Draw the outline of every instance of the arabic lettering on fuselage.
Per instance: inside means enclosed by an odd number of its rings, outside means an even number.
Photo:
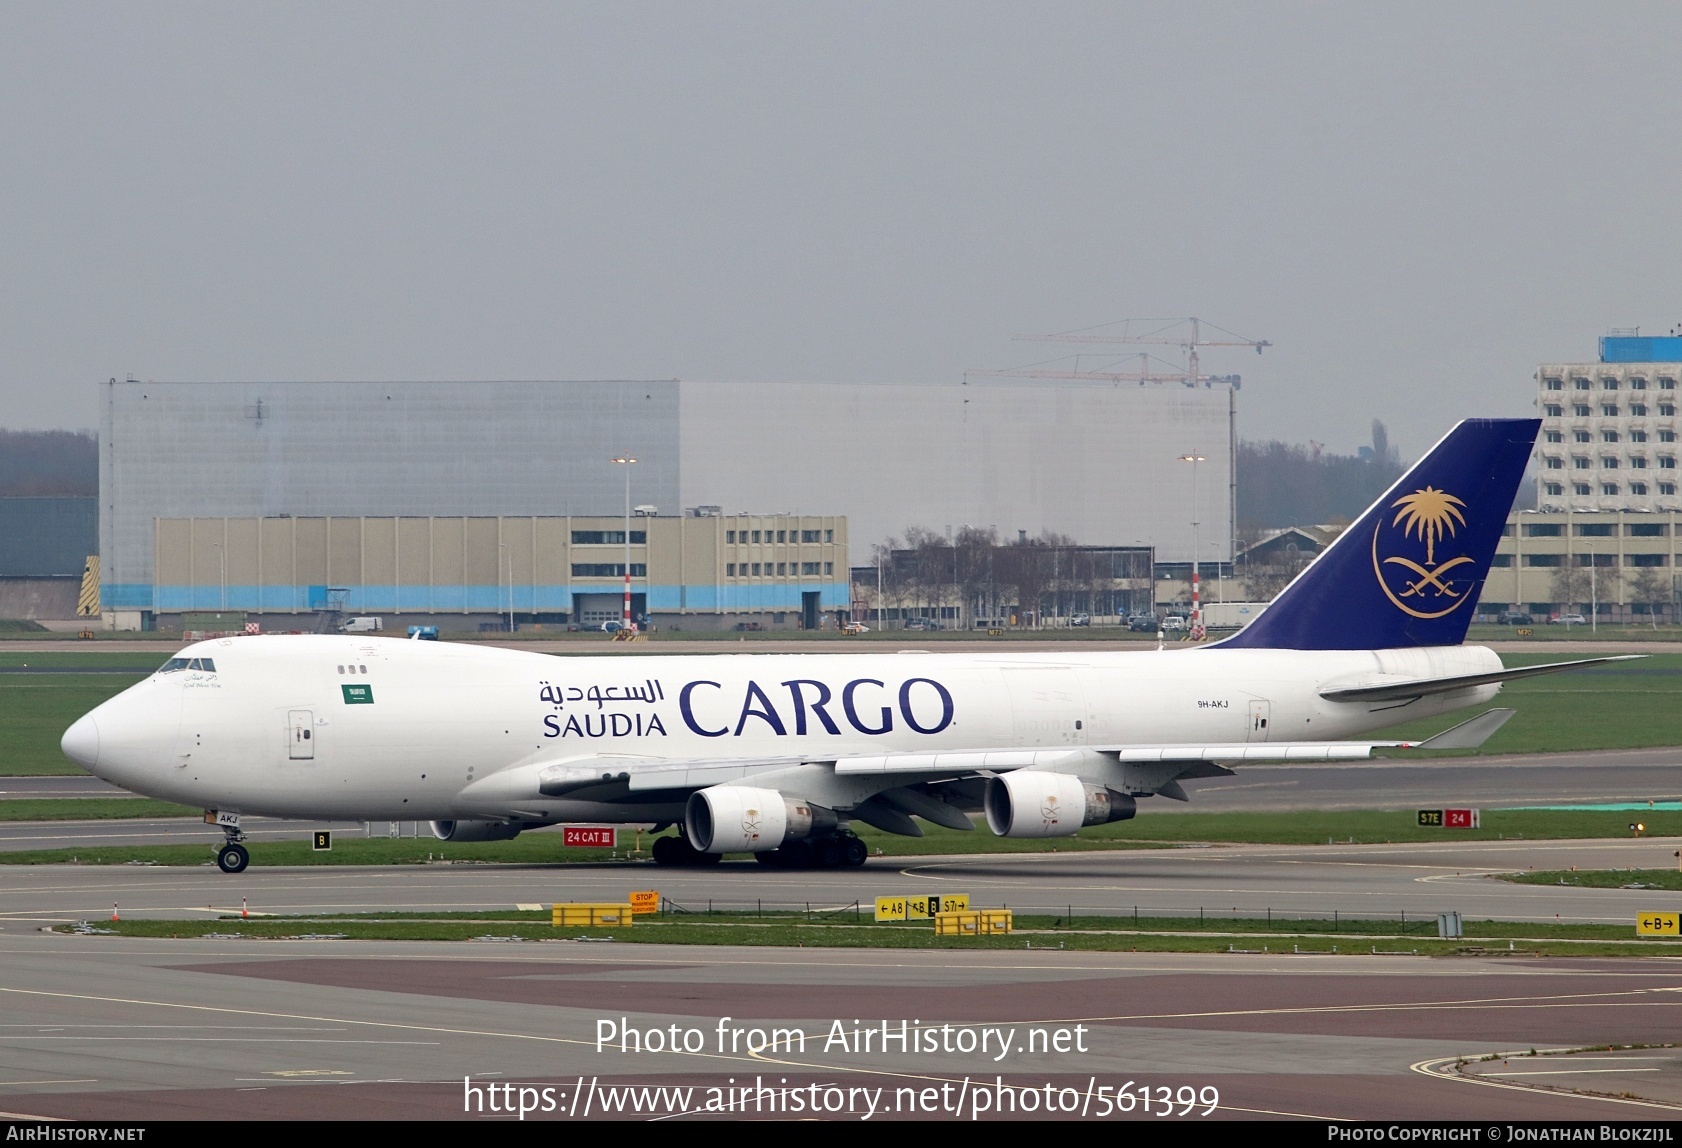
[[[836,688],[818,679],[790,679],[766,687],[751,679],[738,689],[705,679],[688,682],[677,691],[679,717],[690,733],[709,738],[768,732],[776,736],[842,735],[844,731],[883,736],[899,729],[922,735],[936,735],[954,723],[955,703],[949,688],[934,679],[914,676],[893,687],[881,679],[855,678]],[[606,702],[655,704],[666,698],[659,682],[650,680],[644,686],[603,689],[542,685],[540,697],[561,712],[544,715],[545,738],[587,737],[669,736],[660,712],[601,712]],[[565,702],[597,701],[597,712],[565,713]]]
[[[641,703],[652,704],[664,699],[663,688],[658,680],[646,679],[642,684],[624,685],[557,686],[545,681],[540,683],[539,698],[562,710],[567,702],[593,702],[599,712],[609,703]]]

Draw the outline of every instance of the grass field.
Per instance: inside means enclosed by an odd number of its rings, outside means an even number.
[[[1674,956],[1682,952],[1676,940],[1634,938],[1632,926],[1465,922],[1462,939],[1437,940],[1434,919],[1411,921],[1375,919],[1320,920],[1239,918],[1170,918],[1017,916],[1012,934],[937,938],[930,922],[873,924],[869,906],[843,906],[823,912],[668,913],[638,918],[632,928],[552,928],[546,912],[398,914],[242,918],[229,916],[197,921],[155,920],[95,921],[66,931],[159,938],[424,940],[431,941],[545,941],[612,940],[633,943],[731,945],[775,947],[864,947],[894,949],[1005,949],[1050,948],[1095,951],[1241,952],[1506,956]]]
[[[1659,654],[1637,661],[1617,663],[1514,682],[1506,685],[1493,705],[1515,708],[1519,712],[1477,753],[1486,754],[1537,753],[1682,745],[1682,654]],[[1479,712],[1474,708],[1448,716],[1400,725],[1381,732],[1381,736],[1401,740],[1417,739],[1447,728]],[[1576,655],[1545,652],[1503,655],[1505,665],[1518,666],[1570,659]]]
[[[1542,885],[1557,885],[1599,888],[1642,888],[1666,891],[1682,890],[1682,872],[1674,869],[1642,870],[1574,870],[1540,871],[1507,875],[1505,879],[1518,883]]]
[[[54,821],[189,817],[198,818],[202,811],[168,802],[142,798],[115,797],[107,798],[0,799],[0,821]]]
[[[0,673],[0,776],[82,775],[84,771],[64,757],[58,745],[64,732],[78,717],[143,678],[143,674],[90,674],[58,673]],[[34,654],[26,656],[31,661],[46,655]]]

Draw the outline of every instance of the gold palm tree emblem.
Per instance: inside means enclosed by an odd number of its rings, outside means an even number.
[[[1426,567],[1434,566],[1434,548],[1437,541],[1456,534],[1456,524],[1465,525],[1465,519],[1459,508],[1465,505],[1463,501],[1443,491],[1428,486],[1398,499],[1392,506],[1401,507],[1392,524],[1402,526],[1404,536],[1415,535],[1427,546]]]

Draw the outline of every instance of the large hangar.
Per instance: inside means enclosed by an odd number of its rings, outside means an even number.
[[[1230,560],[1232,453],[1231,392],[1226,386],[991,380],[948,384],[770,383],[679,380],[474,382],[109,382],[104,386],[99,519],[105,609],[158,611],[157,522],[170,519],[570,517],[622,515],[629,470],[631,502],[671,516],[699,506],[736,514],[845,516],[855,556],[910,527],[994,527],[1006,538],[1052,530],[1086,544],[1154,544],[1165,561],[1189,561],[1197,522],[1199,558]],[[610,461],[626,453],[638,461],[629,467]]]

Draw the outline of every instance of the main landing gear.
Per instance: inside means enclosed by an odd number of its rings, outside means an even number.
[[[755,858],[760,864],[785,869],[815,869],[863,866],[868,857],[868,848],[861,839],[849,832],[844,832],[785,843],[780,849],[755,854]]]
[[[785,843],[780,849],[753,854],[760,864],[783,869],[813,869],[863,866],[868,857],[868,849],[864,842],[852,833],[842,832]],[[656,864],[680,867],[700,867],[718,864],[722,859],[722,854],[701,852],[693,848],[685,836],[656,837],[651,854]]]
[[[237,874],[246,870],[250,859],[248,850],[240,842],[244,840],[244,834],[236,827],[223,826],[227,842],[217,852],[217,866],[223,873]]]
[[[700,867],[718,864],[723,859],[721,854],[701,852],[693,848],[685,836],[658,837],[653,841],[652,856],[656,864],[679,867]]]

